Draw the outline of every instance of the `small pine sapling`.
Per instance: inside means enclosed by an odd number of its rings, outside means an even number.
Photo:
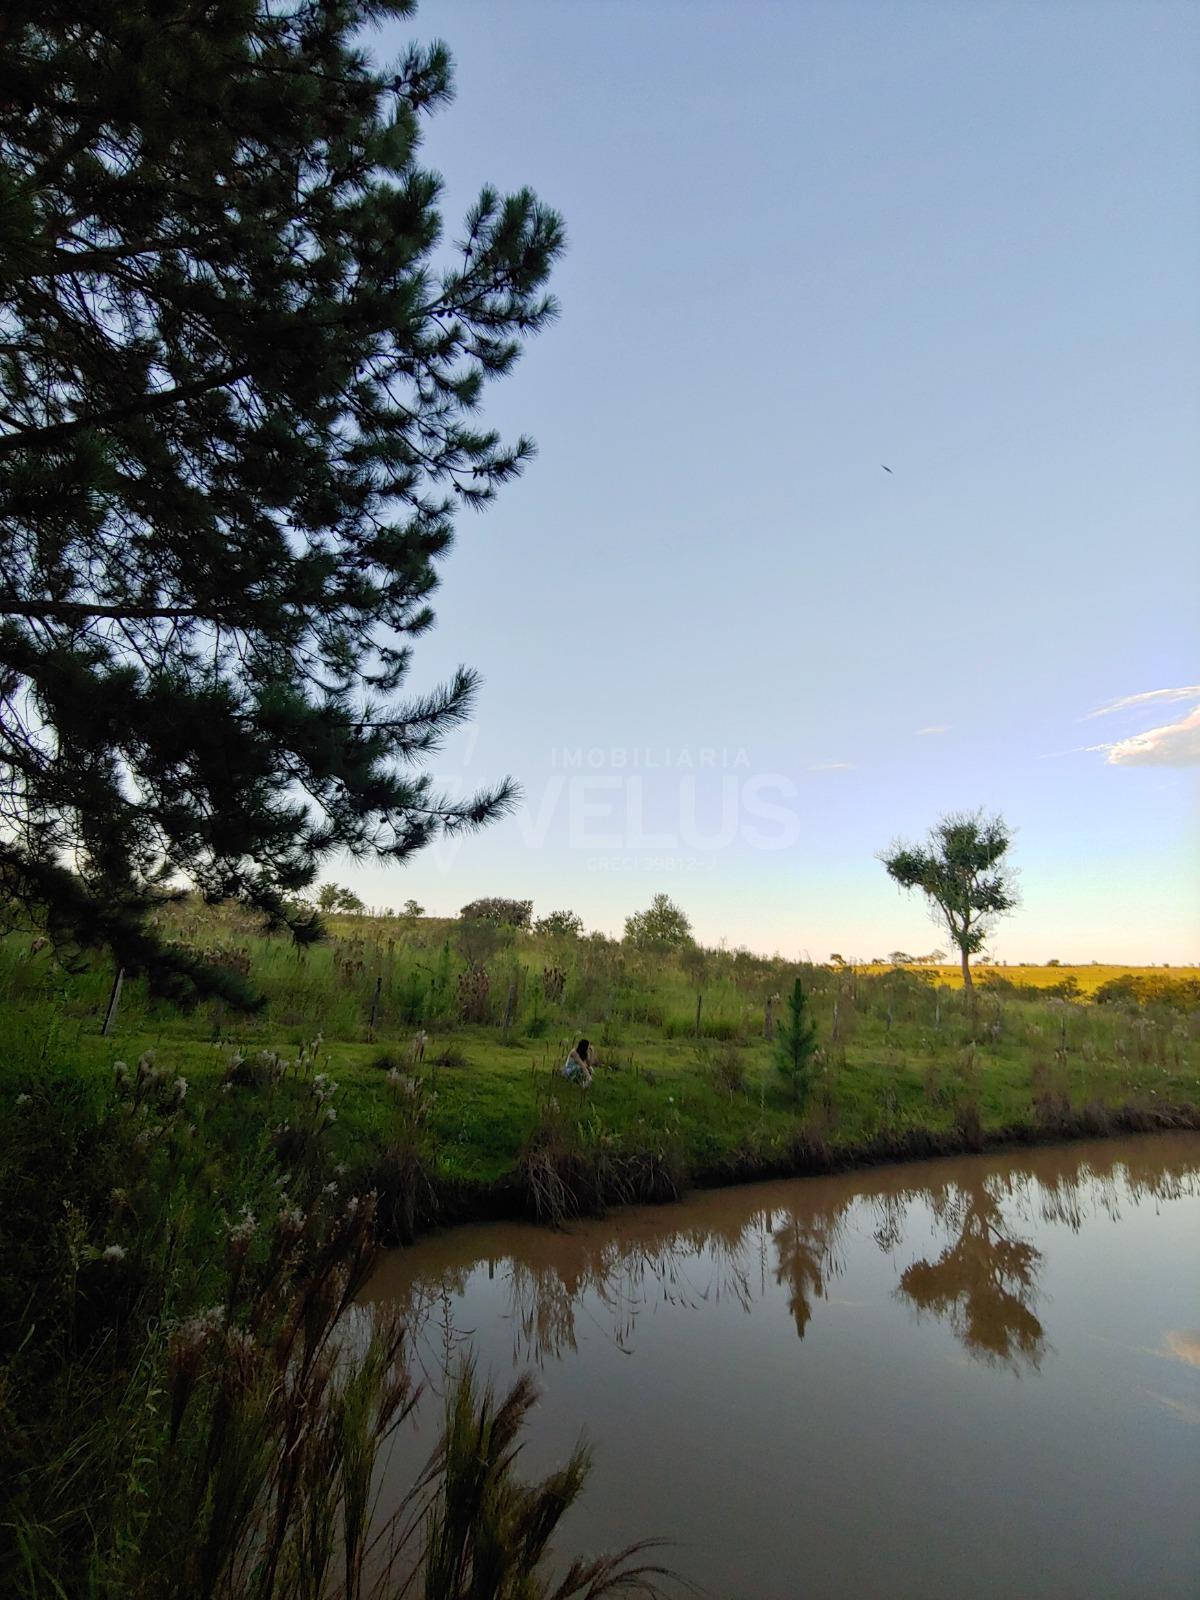
[[[811,1095],[815,1074],[815,1057],[817,1050],[817,1030],[801,980],[796,978],[775,1042],[775,1055],[777,1068],[790,1084],[796,1105],[802,1109]]]

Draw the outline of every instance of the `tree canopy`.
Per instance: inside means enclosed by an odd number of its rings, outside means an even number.
[[[683,947],[691,943],[692,937],[691,925],[685,913],[663,892],[654,896],[648,909],[627,917],[624,928],[624,939],[639,950],[663,950]]]
[[[317,898],[317,905],[322,911],[361,914],[367,909],[359,896],[347,887],[330,883],[321,886]]]
[[[555,937],[576,938],[582,937],[584,930],[583,919],[576,913],[568,909],[561,909],[549,913],[536,919],[535,928],[538,933]]]
[[[1003,818],[978,812],[947,814],[931,829],[926,845],[895,843],[880,857],[890,877],[904,889],[918,889],[926,896],[935,922],[946,928],[960,952],[964,986],[971,990],[970,956],[980,951],[999,917],[1017,904],[1014,869],[1004,860],[1012,844],[1013,832]]]
[[[459,915],[463,921],[474,921],[523,929],[530,928],[533,901],[492,896],[476,899],[461,908]]]
[[[475,827],[503,812],[515,794],[508,780],[461,800],[435,793],[421,763],[470,708],[476,675],[461,668],[445,686],[404,694],[413,641],[432,625],[431,597],[460,507],[481,507],[531,456],[529,439],[507,444],[476,418],[486,383],[510,371],[524,341],[555,315],[544,286],[564,240],[561,219],[530,192],[483,190],[453,243],[442,236],[439,177],[419,162],[420,119],[452,97],[446,46],[411,47],[396,64],[377,66],[361,45],[364,25],[412,14],[412,0],[208,0],[200,12],[181,1],[13,0],[0,19],[6,90],[0,100],[0,893],[67,944],[104,945],[179,999],[218,979],[155,940],[144,913],[169,887],[189,882],[209,899],[238,898],[305,937],[314,931],[293,909],[330,853],[400,862],[442,832]]]

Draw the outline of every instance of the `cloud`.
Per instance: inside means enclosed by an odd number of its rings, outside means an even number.
[[[1083,748],[1090,752],[1105,753],[1106,764],[1116,766],[1154,765],[1172,767],[1182,767],[1200,764],[1200,702],[1178,719],[1126,737]],[[1200,684],[1152,690],[1125,696],[1088,714],[1085,720],[1116,713],[1121,713],[1164,702],[1200,701]]]
[[[1165,1336],[1166,1353],[1171,1356],[1191,1366],[1200,1368],[1200,1330],[1168,1330]]]
[[[815,764],[809,768],[810,771],[819,772],[824,771],[849,770],[853,767],[852,763],[837,761],[828,761]]]
[[[1172,688],[1157,689],[1123,697],[1088,714],[1085,720],[1109,714],[1145,704],[1149,702],[1200,699],[1200,683],[1195,685]]]
[[[1181,767],[1200,764],[1200,705],[1178,721],[1154,728],[1108,745],[1094,748],[1107,750],[1106,763],[1115,766],[1150,765]]]
[[[949,730],[948,726],[940,725],[935,725],[916,729],[915,733],[917,737],[933,736],[947,733]]]

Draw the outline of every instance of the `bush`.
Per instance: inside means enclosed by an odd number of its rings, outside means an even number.
[[[1041,989],[1038,997],[1045,999],[1055,998],[1072,1001],[1079,999],[1082,995],[1081,987],[1077,979],[1072,973],[1057,983]]]
[[[518,900],[499,897],[484,897],[471,902],[461,908],[459,915],[464,922],[474,921],[528,930],[530,926],[533,900]]]
[[[739,1022],[727,1018],[715,1017],[707,1020],[702,1017],[701,1032],[707,1038],[723,1043],[735,1043],[742,1038],[743,1030]]]
[[[1181,1011],[1200,1010],[1200,979],[1128,973],[1108,981],[1097,990],[1094,997],[1097,1004],[1137,1007],[1153,1004],[1162,1005]]]
[[[626,918],[624,934],[626,942],[636,949],[646,951],[660,951],[681,948],[691,942],[691,925],[684,912],[665,894],[656,894],[647,910]]]
[[[747,1085],[747,1069],[742,1053],[733,1043],[724,1043],[707,1066],[707,1075],[714,1088],[732,1099],[735,1095],[744,1093]]]
[[[377,1259],[376,1233],[404,1236],[427,1210],[430,1095],[416,1079],[396,1075],[397,1139],[370,1175],[378,1195],[353,1195],[325,1151],[312,1173],[281,1191],[258,1123],[192,1107],[178,1077],[147,1063],[117,1076],[115,1094],[90,1091],[73,1075],[43,1072],[0,1165],[0,1471],[6,1494],[0,1589],[14,1595],[258,1596],[258,1600],[297,1600],[319,1594],[369,1600],[397,1592],[372,1572],[372,1537],[385,1549],[408,1527],[417,1593],[467,1600],[465,1578],[483,1559],[497,1586],[486,1593],[541,1599],[657,1592],[655,1569],[634,1564],[637,1546],[609,1558],[557,1562],[549,1541],[586,1477],[587,1454],[578,1446],[564,1467],[539,1483],[520,1480],[515,1469],[534,1391],[524,1378],[502,1400],[478,1389],[469,1365],[450,1387],[444,1435],[423,1476],[376,1523],[378,1469],[416,1397],[404,1328],[395,1314],[357,1300]],[[28,1305],[38,1307],[37,1339],[21,1331]]]
[[[471,1062],[464,1052],[452,1045],[447,1047],[439,1053],[429,1058],[431,1065],[444,1067],[450,1069],[466,1068],[471,1066]]]
[[[1014,998],[1025,991],[1019,991],[1017,986],[1013,981],[990,969],[976,976],[974,980],[978,988],[998,997]]]

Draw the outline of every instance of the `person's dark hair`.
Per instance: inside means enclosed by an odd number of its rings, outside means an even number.
[[[588,1053],[590,1047],[589,1042],[586,1038],[581,1038],[576,1047],[576,1053],[581,1061],[586,1062]]]

